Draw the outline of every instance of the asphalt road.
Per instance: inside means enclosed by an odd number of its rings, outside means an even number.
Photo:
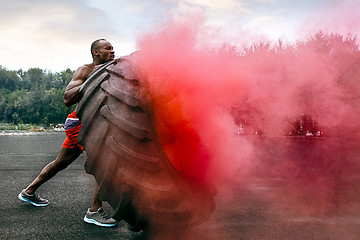
[[[49,205],[46,207],[35,207],[20,201],[17,197],[20,191],[30,183],[47,163],[55,159],[60,148],[65,135],[62,133],[47,134],[4,136],[0,136],[0,177],[1,181],[0,190],[1,195],[0,202],[1,221],[0,222],[0,239],[135,239],[143,239],[143,233],[134,233],[128,230],[126,223],[120,222],[118,227],[114,228],[103,228],[88,224],[82,221],[87,209],[90,205],[95,182],[92,176],[85,173],[83,165],[85,161],[86,155],[82,154],[75,162],[44,185],[38,191],[39,195],[49,200]],[[104,202],[104,209],[111,213],[111,208]]]
[[[85,213],[90,204],[95,183],[93,177],[85,173],[83,166],[86,158],[85,154],[39,189],[38,193],[43,197],[49,199],[49,207],[34,207],[19,200],[17,196],[21,190],[35,178],[43,166],[55,158],[59,150],[64,137],[64,133],[43,133],[32,135],[0,135],[0,191],[1,195],[0,202],[1,219],[0,224],[0,239],[127,239],[131,240],[150,239],[144,232],[135,233],[128,230],[128,224],[122,221],[117,228],[103,228],[88,224],[83,221]],[[288,198],[276,198],[278,190],[276,186],[282,185],[279,179],[253,178],[245,185],[230,181],[223,184],[227,187],[220,188],[216,199],[217,207],[211,218],[205,223],[186,232],[181,229],[174,233],[175,239],[191,240],[200,239],[215,240],[219,239],[230,240],[237,239],[241,240],[260,239],[272,240],[285,239],[306,239],[327,240],[338,239],[345,240],[360,239],[360,209],[356,200],[352,204],[326,215],[298,214],[294,211],[288,211],[293,206]],[[106,211],[111,212],[110,206],[105,203],[104,207]],[[355,188],[352,195],[358,194]]]

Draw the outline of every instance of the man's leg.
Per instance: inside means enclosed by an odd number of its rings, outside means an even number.
[[[102,207],[102,202],[98,197],[98,185],[96,184],[95,188],[92,202],[91,206],[88,210],[84,218],[84,221],[88,223],[97,225],[103,227],[113,227],[117,226],[117,221],[112,218],[107,214],[105,213],[103,208]]]
[[[53,177],[60,171],[64,169],[76,159],[80,155],[82,151],[78,147],[72,148],[66,148],[62,147],[59,154],[56,159],[48,164],[42,169],[40,173],[34,180],[27,188],[22,190],[18,196],[20,200],[27,202],[35,206],[48,206],[48,200],[42,198],[34,193],[40,186]]]
[[[60,152],[56,159],[48,164],[42,169],[40,173],[35,179],[25,190],[26,193],[31,195],[35,193],[35,192],[40,186],[53,177],[60,171],[64,169],[77,159],[78,157],[82,152],[79,148],[75,147],[76,148],[61,148]]]
[[[102,201],[99,199],[98,194],[98,185],[96,184],[93,197],[92,203],[90,209],[91,212],[95,212],[100,208],[102,207]]]

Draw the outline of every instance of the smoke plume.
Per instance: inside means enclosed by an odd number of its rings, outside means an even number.
[[[272,186],[276,191],[271,196],[274,206],[280,208],[284,204],[298,214],[313,215],[324,215],[355,202],[350,192],[359,182],[356,173],[360,166],[356,159],[359,153],[360,121],[360,52],[356,37],[350,34],[345,36],[335,32],[318,32],[295,44],[260,41],[249,44],[245,47],[225,42],[214,47],[213,35],[216,31],[205,24],[205,18],[190,17],[173,21],[146,33],[138,40],[139,56],[137,64],[139,73],[148,83],[154,104],[154,113],[160,138],[171,163],[187,178],[197,184],[208,186],[216,186],[221,191],[224,182],[231,181],[244,186],[255,178],[280,180],[282,184]]]

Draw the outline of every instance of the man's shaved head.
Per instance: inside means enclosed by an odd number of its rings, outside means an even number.
[[[91,45],[91,54],[93,57],[93,52],[96,48],[97,50],[100,44],[100,41],[108,41],[105,39],[98,39],[94,41]]]

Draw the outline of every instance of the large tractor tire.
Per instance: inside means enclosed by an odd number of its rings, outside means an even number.
[[[108,62],[94,70],[83,85],[80,91],[82,98],[76,110],[78,116],[83,124],[78,137],[80,143],[84,145],[87,156],[85,167],[86,171],[94,176],[99,187],[99,196],[101,200],[108,202],[113,209],[113,219],[126,221],[136,230],[158,226],[191,226],[206,221],[215,207],[214,200],[214,194],[207,189],[193,184],[185,179],[170,162],[161,144],[158,137],[153,114],[151,101],[147,92],[146,85],[135,78],[129,59],[131,55]]]

